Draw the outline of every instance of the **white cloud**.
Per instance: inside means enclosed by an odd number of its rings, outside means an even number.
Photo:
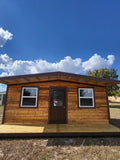
[[[9,63],[7,62],[12,63],[12,58],[8,58],[10,57],[6,54],[1,54],[0,57],[0,64],[7,64]]]
[[[1,76],[12,75],[18,75],[25,74],[38,73],[54,71],[63,71],[77,73],[81,73],[82,69],[81,65],[82,60],[80,58],[72,59],[72,58],[68,56],[58,62],[54,63],[46,62],[48,61],[40,59],[33,61],[27,61],[17,60],[13,61],[7,54],[1,54],[0,57],[0,69],[4,70],[3,71],[1,75]]]
[[[12,33],[8,32],[9,31],[2,29],[4,28],[0,28],[0,47],[3,47],[7,40],[11,40],[13,35]]]
[[[89,60],[82,63],[82,67],[83,67],[85,71],[97,69],[108,67],[109,67],[113,64],[115,59],[114,55],[109,55],[108,54],[107,59],[103,58],[99,55],[98,54],[94,54],[90,59],[89,57]]]
[[[100,55],[96,54],[95,54],[90,58],[86,61],[82,62],[82,60],[81,58],[77,58],[73,59],[69,56],[66,57],[58,62],[54,63],[47,62],[46,60],[38,59],[39,60],[29,61],[15,60],[15,61],[6,54],[1,54],[0,57],[0,69],[2,70],[1,77],[5,76],[16,75],[30,74],[35,73],[52,72],[57,71],[61,71],[73,73],[84,74],[86,71],[96,69],[107,67],[109,67],[113,64],[115,59],[114,55],[109,55],[108,54],[107,59],[101,57]],[[5,85],[0,84],[0,91],[4,91],[6,87]]]
[[[66,57],[58,62],[54,63],[47,62],[46,60],[38,59],[39,60],[29,61],[15,60],[15,61],[6,54],[1,54],[0,57],[0,69],[2,70],[1,77],[5,76],[16,75],[30,74],[48,72],[57,71],[61,71],[73,73],[84,74],[86,71],[96,69],[107,67],[109,67],[113,64],[115,59],[114,55],[109,55],[108,54],[107,59],[103,58],[99,55],[98,54],[94,54],[89,60],[82,62],[82,60],[81,58],[77,58],[73,59],[69,56]],[[0,91],[5,91],[6,87],[5,85],[1,84],[0,85]]]
[[[46,60],[38,59],[39,60],[29,61],[15,60],[15,61],[6,54],[1,54],[0,57],[0,69],[3,71],[0,76],[18,75],[28,74],[37,73],[49,72],[56,71],[61,71],[73,73],[84,74],[86,71],[96,69],[107,67],[109,67],[113,64],[115,59],[114,55],[109,55],[108,54],[107,59],[103,58],[99,55],[98,54],[94,54],[89,60],[82,62],[82,60],[81,58],[77,58],[73,59],[69,56],[66,57],[58,62],[54,63],[47,62]]]
[[[107,56],[108,60],[108,66],[112,65],[115,59],[114,55],[109,55]]]

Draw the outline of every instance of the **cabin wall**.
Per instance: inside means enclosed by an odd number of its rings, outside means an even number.
[[[45,82],[35,83],[20,85],[9,85],[8,87],[8,91],[6,105],[4,121],[5,124],[48,124],[49,104],[49,87],[53,86],[62,87],[67,87],[68,91],[67,95],[68,119],[68,124],[74,124],[74,123],[78,124],[82,123],[89,124],[104,124],[109,123],[109,119],[107,102],[106,95],[106,88],[97,86],[86,85],[78,83],[67,82],[63,81],[53,81],[49,82]],[[38,104],[38,108],[20,108],[21,88],[23,86],[35,86],[40,87],[39,91]],[[95,96],[95,108],[88,108],[90,109],[84,108],[78,108],[78,87],[90,87],[94,88]]]

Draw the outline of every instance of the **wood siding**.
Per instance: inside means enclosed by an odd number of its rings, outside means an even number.
[[[34,83],[22,85],[10,85],[8,86],[8,90],[6,106],[5,112],[4,123],[9,124],[46,124],[48,123],[49,109],[49,87],[53,86],[60,87],[67,87],[68,91],[67,96],[68,118],[68,124],[83,124],[81,123],[88,124],[104,124],[109,123],[109,119],[107,102],[106,95],[106,89],[105,87],[86,85],[78,83],[69,82],[61,81],[52,81],[50,82],[46,82]],[[38,104],[38,108],[21,108],[19,107],[20,103],[21,89],[22,86],[33,86],[40,87],[39,89]],[[90,87],[94,88],[95,96],[95,108],[78,108],[78,88],[81,87]]]

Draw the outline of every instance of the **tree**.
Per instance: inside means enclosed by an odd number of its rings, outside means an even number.
[[[113,68],[109,69],[107,68],[103,68],[101,69],[96,69],[92,71],[89,70],[87,73],[87,75],[89,75],[95,77],[107,78],[117,80],[118,78],[117,71]],[[118,85],[115,85],[107,87],[108,91],[108,95],[110,96],[114,96],[119,95],[119,89]]]

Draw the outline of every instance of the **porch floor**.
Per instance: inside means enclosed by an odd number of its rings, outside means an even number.
[[[66,136],[73,135],[83,135],[81,136],[88,135],[107,135],[105,136],[109,135],[113,136],[115,135],[120,136],[120,128],[117,127],[111,124],[56,124],[38,125],[14,125],[2,124],[4,125],[0,125],[0,137],[3,137],[9,135],[9,136],[11,135],[15,136],[19,135],[26,135],[26,136],[31,134],[31,136],[33,135],[45,136],[49,135],[51,136],[62,135]]]

